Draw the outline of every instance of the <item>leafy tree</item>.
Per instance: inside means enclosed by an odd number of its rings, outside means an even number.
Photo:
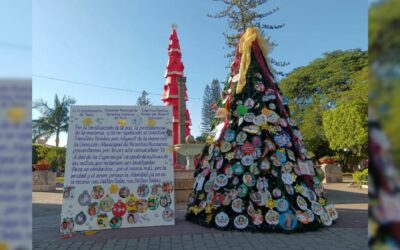
[[[148,93],[146,91],[142,91],[140,98],[139,96],[136,103],[137,106],[150,106],[152,105],[150,99],[148,97]]]
[[[69,123],[69,110],[71,105],[75,104],[75,100],[69,97],[65,96],[60,100],[56,94],[55,97],[53,107],[50,107],[47,102],[41,99],[34,101],[33,108],[38,110],[42,114],[39,118],[32,121],[33,131],[33,141],[43,136],[46,142],[51,136],[56,135],[55,143],[57,148],[59,145],[59,136],[61,132],[67,132]]]
[[[313,151],[317,158],[326,155],[332,155],[335,153],[329,146],[329,141],[325,135],[322,120],[322,115],[324,111],[329,110],[339,105],[356,101],[367,106],[368,98],[368,57],[367,52],[358,49],[346,51],[335,51],[330,53],[326,53],[323,57],[315,60],[308,65],[295,69],[285,78],[281,80],[280,85],[283,93],[291,100],[290,107],[292,116],[298,119],[300,128],[305,138],[304,143],[309,150]]]
[[[201,129],[203,134],[206,134],[210,132],[212,126],[211,125],[213,120],[215,116],[215,107],[220,98],[221,88],[218,80],[214,79],[211,84],[212,85],[206,85],[204,92],[203,98],[202,115]]]
[[[352,153],[362,158],[366,156],[365,150],[366,151],[368,140],[368,129],[367,124],[368,120],[367,115],[368,109],[367,105],[360,103],[350,103],[341,105],[331,110],[324,112],[323,117],[323,127],[326,137],[329,142],[330,148],[337,151],[344,151],[346,155],[351,155]]]
[[[214,14],[208,14],[209,17],[218,19],[223,18],[227,18],[229,27],[232,31],[232,33],[228,33],[224,32],[223,34],[226,40],[226,44],[231,51],[226,55],[229,59],[233,58],[235,49],[241,36],[248,27],[257,27],[265,38],[266,32],[264,31],[274,29],[280,29],[284,27],[284,24],[272,25],[264,23],[263,20],[280,9],[277,7],[267,11],[261,11],[260,8],[264,7],[268,0],[213,0],[217,2],[222,2],[226,8]],[[269,58],[270,62],[277,66],[285,66],[289,64],[286,62],[281,62],[277,61],[272,58]],[[278,44],[271,42],[272,48]],[[273,72],[281,75],[285,75],[281,72]],[[270,40],[269,36],[267,39]]]
[[[397,165],[400,165],[400,154],[396,153],[400,151],[400,137],[398,132],[400,129],[400,102],[399,98],[400,92],[399,68],[400,48],[400,33],[393,31],[399,27],[400,19],[400,14],[398,10],[400,6],[400,2],[396,0],[386,0],[384,1],[379,1],[371,5],[369,9],[369,49],[370,61],[369,84],[369,99],[370,109],[381,122],[383,130],[387,135],[391,142],[391,147],[394,153],[393,155],[396,161]]]

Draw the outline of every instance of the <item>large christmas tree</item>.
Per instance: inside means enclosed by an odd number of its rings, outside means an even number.
[[[195,181],[194,189],[188,200],[187,219],[199,224],[220,229],[263,231],[303,231],[331,225],[338,216],[333,204],[327,204],[327,198],[323,189],[319,175],[314,166],[311,153],[307,152],[302,141],[302,136],[294,120],[289,118],[288,101],[281,94],[276,84],[266,59],[269,47],[256,28],[248,28],[239,42],[234,61],[231,66],[231,75],[223,91],[222,96],[213,125],[214,130],[210,135],[195,173]]]

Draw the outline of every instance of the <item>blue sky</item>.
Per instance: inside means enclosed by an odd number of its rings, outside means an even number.
[[[208,18],[207,13],[213,13],[224,7],[220,3],[209,0],[196,1],[178,0],[141,1],[123,0],[117,1],[42,0],[33,2],[32,11],[32,54],[33,100],[40,98],[52,102],[55,94],[74,97],[79,105],[134,105],[139,93],[98,88],[40,78],[34,75],[46,76],[79,82],[138,91],[145,90],[156,95],[149,95],[154,105],[162,105],[160,98],[165,79],[164,74],[167,61],[167,49],[171,23],[177,24],[187,82],[189,100],[188,107],[192,117],[192,133],[196,136],[200,134],[201,110],[201,100],[205,85],[210,83],[215,78],[225,81],[227,60],[223,55],[227,52],[222,34],[227,29],[226,20]],[[275,24],[286,23],[286,28],[271,31],[269,35],[280,45],[271,53],[274,59],[288,61],[292,63],[282,70],[289,73],[293,68],[305,65],[325,52],[358,48],[367,49],[367,22],[368,0],[304,0],[300,1],[286,0],[270,0],[263,9],[281,8],[278,12],[265,19],[266,23]],[[62,144],[65,144],[65,134],[62,138]],[[34,119],[38,112],[33,112]]]

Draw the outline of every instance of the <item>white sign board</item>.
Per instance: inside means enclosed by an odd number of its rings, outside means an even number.
[[[68,136],[66,165],[60,230],[62,235],[70,234],[78,231],[166,225],[174,225],[175,221],[174,198],[174,182],[172,155],[172,107],[157,106],[72,106],[71,110]]]

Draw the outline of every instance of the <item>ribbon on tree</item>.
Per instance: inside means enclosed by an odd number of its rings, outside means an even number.
[[[246,84],[246,74],[250,64],[251,58],[251,51],[253,43],[257,42],[263,54],[265,55],[270,47],[268,41],[264,39],[257,28],[248,28],[241,38],[238,47],[239,53],[241,56],[240,60],[239,79],[236,88],[236,92],[237,94],[241,93],[243,89]]]

